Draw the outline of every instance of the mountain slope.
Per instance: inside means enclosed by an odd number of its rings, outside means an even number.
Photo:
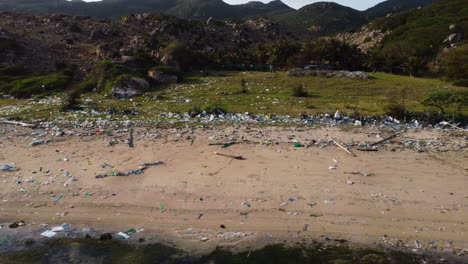
[[[371,29],[372,28],[390,32],[385,38],[383,42],[384,49],[392,49],[398,47],[403,47],[414,55],[423,56],[432,56],[438,53],[442,47],[461,41],[468,33],[468,1],[464,0],[441,0],[437,2],[426,6],[420,9],[405,12],[388,17],[377,19],[370,24]],[[445,41],[448,36],[453,34],[457,38],[450,41]]]
[[[221,0],[104,0],[100,2],[86,2],[79,0],[68,1],[64,0],[0,0],[0,10],[9,11],[25,12],[35,14],[60,13],[74,15],[88,15],[101,18],[117,18],[132,13],[159,12],[175,15],[180,17],[204,20],[210,17],[219,19],[232,18],[241,18],[253,16],[264,16],[292,11],[293,9],[278,0],[273,1],[267,4],[260,2],[252,2],[241,5],[230,5]]]
[[[439,0],[409,0],[411,1],[405,0],[389,0],[378,4],[377,5],[366,10],[365,13],[366,17],[371,20],[379,17],[383,17],[389,14],[393,13],[397,13],[411,9],[423,6],[427,4],[432,3]]]
[[[274,16],[274,20],[285,24],[297,31],[302,31],[307,30],[315,35],[324,35],[331,34],[342,31],[350,30],[365,24],[367,21],[363,13],[357,10],[334,3],[330,2],[320,2],[308,5],[296,11]]]
[[[0,0],[0,10],[6,10],[39,14],[58,13],[74,15],[87,15],[99,18],[112,18],[117,19],[131,13],[149,13],[157,12],[169,14],[184,18],[188,18],[200,20],[205,20],[211,17],[218,19],[240,19],[250,17],[268,17],[289,27],[294,31],[304,33],[306,32],[313,36],[329,35],[334,33],[352,30],[366,24],[372,19],[394,13],[403,11],[436,1],[437,0],[389,0],[379,4],[365,11],[360,11],[331,2],[321,2],[308,5],[298,10],[294,10],[279,0],[274,0],[266,4],[258,1],[254,1],[240,5],[230,5],[221,0],[104,0],[100,2],[85,2],[81,0]]]

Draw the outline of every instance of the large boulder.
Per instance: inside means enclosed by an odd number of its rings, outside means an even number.
[[[447,44],[452,44],[457,43],[463,40],[463,34],[461,33],[454,33],[452,34],[451,34],[446,38],[444,42],[449,43]]]
[[[115,84],[111,91],[113,98],[123,99],[132,98],[141,95],[141,94],[150,90],[150,84],[146,80],[139,78],[127,76],[121,79],[120,81]]]
[[[178,75],[175,73],[170,72],[161,70],[151,69],[153,70],[148,71],[148,76],[160,84],[174,84],[178,83],[179,79]]]

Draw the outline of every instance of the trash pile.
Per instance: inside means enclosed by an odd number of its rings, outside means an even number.
[[[317,127],[324,126],[337,126],[341,125],[362,126],[367,126],[396,129],[419,128],[419,129],[430,128],[450,130],[463,129],[456,126],[460,124],[448,125],[448,122],[432,123],[423,123],[416,120],[412,120],[406,123],[389,116],[369,117],[358,119],[348,116],[339,115],[339,119],[332,114],[302,115],[299,117],[293,117],[289,115],[279,116],[271,114],[231,113],[211,114],[204,111],[194,117],[189,113],[168,113],[164,112],[155,117],[136,120],[130,120],[127,115],[121,119],[115,118],[111,119],[93,118],[72,119],[60,118],[39,123],[38,126],[44,128],[50,128],[58,126],[65,127],[71,127],[87,129],[102,128],[116,128],[146,126],[154,126],[162,124],[179,124],[183,123],[190,124],[210,124],[214,125],[218,124],[235,122],[272,125],[283,124],[309,125]],[[111,113],[102,112],[101,115],[108,115]],[[108,146],[113,145],[110,141]]]
[[[364,72],[360,71],[340,71],[320,70],[296,70],[292,71],[288,71],[287,76],[292,77],[325,77],[329,78],[334,77],[342,78],[361,79],[372,79],[369,75]]]

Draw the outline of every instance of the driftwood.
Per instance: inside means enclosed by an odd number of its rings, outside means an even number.
[[[0,124],[5,124],[20,125],[20,126],[33,128],[37,126],[34,124],[28,124],[23,122],[7,121],[0,121]]]
[[[375,152],[379,151],[376,149],[364,148],[360,148],[356,150],[360,151]]]
[[[217,155],[227,157],[234,159],[241,160],[246,160],[245,158],[239,155],[232,155],[224,154],[216,152],[214,153]]]
[[[381,144],[396,137],[400,135],[400,133],[396,133],[398,134],[395,134],[384,139],[371,144],[368,146],[376,146]]]
[[[133,133],[134,131],[132,127],[130,130],[129,145],[128,143],[129,147],[133,148],[134,144],[133,146]]]
[[[342,145],[336,140],[334,138],[330,138],[336,145],[342,149],[347,153],[355,157],[357,157],[354,153],[350,151]]]
[[[460,130],[467,131],[466,129],[460,128],[447,122],[445,122],[446,124],[452,127]]]

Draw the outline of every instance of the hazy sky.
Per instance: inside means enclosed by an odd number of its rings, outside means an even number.
[[[385,0],[336,0],[332,1],[335,2],[345,6],[347,6],[360,10],[364,10],[384,1]],[[322,0],[282,0],[284,3],[294,8],[299,8],[305,5],[317,2],[324,1]],[[240,4],[245,3],[250,1],[252,0],[222,0],[225,2],[231,4]],[[255,1],[260,1],[266,3],[270,2],[272,0],[257,0]],[[83,0],[88,2],[97,1],[101,1],[99,0]]]
[[[351,7],[360,10],[364,10],[384,1],[385,0],[334,0],[332,1],[342,5]],[[305,5],[317,2],[324,1],[322,0],[282,0],[284,3],[294,8],[299,8]],[[222,0],[225,2],[231,4],[238,4],[245,3],[250,1],[252,0]],[[270,2],[272,0],[256,0],[266,3]]]

